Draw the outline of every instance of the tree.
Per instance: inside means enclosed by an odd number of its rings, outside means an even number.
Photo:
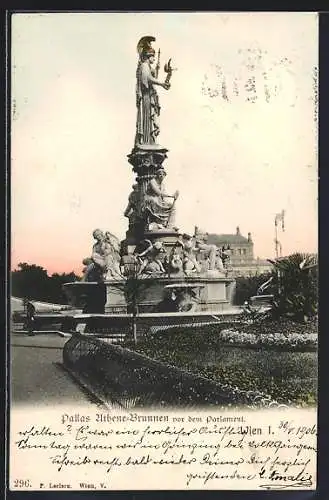
[[[67,304],[67,297],[63,290],[63,285],[66,283],[78,281],[79,277],[73,272],[69,273],[63,273],[59,274],[57,273],[53,273],[50,278],[51,298],[52,302],[57,302],[63,304]]]
[[[19,263],[18,268],[12,272],[12,281],[11,279],[12,294],[18,297],[22,297],[26,299],[32,299],[47,300],[49,292],[49,277],[46,270],[42,267],[34,264],[31,265],[26,263]]]
[[[52,302],[62,304],[66,304],[67,300],[62,287],[64,283],[78,280],[80,278],[72,272],[67,274],[65,273],[60,274],[55,273],[51,276],[48,275],[47,270],[40,266],[34,264],[22,263],[18,263],[18,268],[11,273],[11,285],[12,295],[24,298],[25,301],[32,300],[36,300]]]
[[[131,314],[131,332],[134,343],[137,344],[137,326],[139,311],[139,306],[145,297],[146,292],[157,282],[157,279],[150,277],[142,278],[139,273],[140,266],[137,262],[133,262],[128,266],[126,266],[125,273],[125,277],[123,283],[116,283],[116,287],[121,290],[124,294],[127,305],[127,312]]]

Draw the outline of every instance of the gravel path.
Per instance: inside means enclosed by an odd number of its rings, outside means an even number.
[[[65,343],[69,339],[60,337],[58,334],[37,334],[34,336],[30,336],[20,333],[13,333],[11,340],[11,398],[13,404],[28,404],[53,406],[57,404],[70,404],[89,405],[93,404],[88,396],[73,380],[65,370],[59,365],[62,361],[62,349]]]

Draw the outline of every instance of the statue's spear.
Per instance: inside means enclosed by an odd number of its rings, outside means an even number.
[[[157,61],[155,74],[156,78],[158,78],[160,67],[160,48],[158,51],[158,56]]]

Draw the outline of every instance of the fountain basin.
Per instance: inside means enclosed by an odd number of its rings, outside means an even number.
[[[136,286],[141,290],[140,294],[136,293],[136,300],[139,313],[150,313],[163,311],[162,306],[166,290],[185,287],[195,291],[195,299],[194,311],[203,312],[222,312],[231,307],[235,284],[235,280],[227,277],[206,277],[194,276],[192,277],[175,277],[139,278],[136,282]],[[125,287],[127,283],[123,280],[113,280],[102,283],[92,282],[75,282],[65,284],[63,288],[68,298],[70,305],[82,309],[84,313],[125,314],[129,312],[129,306],[127,302]]]

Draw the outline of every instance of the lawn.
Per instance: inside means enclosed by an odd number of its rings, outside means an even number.
[[[139,352],[158,360],[166,362],[172,365],[243,390],[257,390],[269,395],[280,403],[301,406],[308,406],[316,404],[317,398],[317,323],[300,324],[285,320],[280,322],[268,321],[259,324],[236,324],[209,325],[197,328],[177,327],[145,337],[135,348]]]

